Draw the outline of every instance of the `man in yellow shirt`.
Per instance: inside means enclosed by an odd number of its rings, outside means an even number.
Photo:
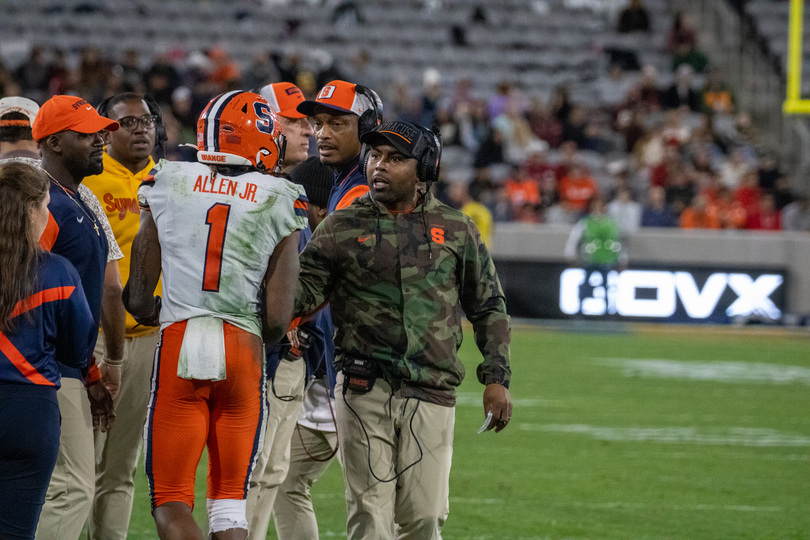
[[[95,442],[96,462],[96,489],[93,509],[88,522],[89,539],[126,539],[132,508],[134,491],[133,478],[139,457],[150,389],[151,368],[158,335],[158,328],[140,326],[128,312],[126,318],[126,336],[123,364],[109,365],[100,339],[95,352],[97,358],[105,358],[101,365],[102,372],[120,371],[120,387],[115,400],[116,422],[114,428],[105,434],[97,433]],[[85,178],[84,184],[92,190],[101,202],[124,256],[118,262],[122,280],[125,284],[129,275],[132,242],[139,228],[138,188],[155,164],[151,156],[157,137],[156,133],[160,125],[159,111],[155,105],[152,110],[142,95],[125,93],[112,97],[99,107],[110,117],[119,122],[121,129],[107,134],[107,144],[103,158],[104,169],[102,174]]]

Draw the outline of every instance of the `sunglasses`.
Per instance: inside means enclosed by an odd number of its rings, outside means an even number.
[[[144,115],[140,117],[132,116],[127,116],[119,119],[118,122],[121,127],[129,131],[134,131],[140,123],[145,129],[150,129],[154,128],[157,122],[157,116],[153,115]]]

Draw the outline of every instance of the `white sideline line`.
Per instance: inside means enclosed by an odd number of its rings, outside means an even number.
[[[483,407],[483,389],[481,393],[469,392],[459,392],[456,396],[456,406],[467,407]],[[512,403],[514,407],[526,408],[533,407],[553,407],[560,401],[556,400],[547,400],[535,398],[513,398]]]
[[[660,359],[602,358],[596,358],[597,363],[617,366],[623,368],[623,374],[628,377],[669,378],[725,382],[730,383],[757,383],[786,384],[797,383],[810,386],[810,368],[798,366],[741,362],[697,362]]]
[[[595,503],[591,502],[559,501],[550,505],[556,507],[578,507],[596,509],[630,508],[635,509],[658,508],[672,510],[680,510],[715,511],[720,510],[746,512],[780,512],[785,508],[778,506],[738,505],[708,504],[700,504],[684,505],[674,504],[623,502],[618,501]],[[450,497],[450,504],[489,505],[496,505],[529,503],[528,501],[510,500],[496,498],[490,499],[483,499],[456,497]],[[530,503],[534,505],[535,501]]]
[[[722,429],[713,429],[689,427],[644,428],[636,427],[608,427],[579,424],[524,424],[517,425],[521,431],[534,431],[583,434],[595,439],[620,442],[643,441],[684,444],[745,446],[762,447],[810,447],[810,437],[768,429],[734,427]]]

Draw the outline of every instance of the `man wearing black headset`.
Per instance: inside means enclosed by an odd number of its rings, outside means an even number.
[[[483,398],[486,429],[503,430],[511,418],[509,351],[510,321],[505,308],[505,300],[492,259],[472,219],[433,198],[429,185],[438,179],[442,145],[432,130],[400,121],[383,124],[359,138],[367,146],[359,165],[368,180],[369,194],[342,211],[331,214],[321,223],[301,257],[301,269],[295,305],[296,315],[306,315],[329,301],[335,328],[335,367],[339,370],[335,392],[338,435],[346,488],[348,515],[347,530],[349,539],[438,538],[449,509],[449,484],[454,422],[455,391],[465,373],[457,352],[462,339],[462,313],[471,321],[483,360],[476,371],[479,381],[486,386]]]
[[[93,508],[88,523],[88,537],[92,539],[126,539],[132,509],[134,488],[133,478],[140,452],[149,395],[152,361],[158,337],[158,328],[138,325],[128,312],[126,318],[126,336],[122,354],[105,350],[101,339],[97,344],[95,354],[97,359],[103,359],[100,366],[103,373],[116,373],[120,385],[115,399],[116,421],[115,429],[105,434],[97,433],[95,438],[96,460],[96,488]],[[122,93],[109,98],[98,107],[106,116],[117,121],[122,128],[106,134],[106,145],[103,157],[104,170],[100,174],[86,178],[84,184],[92,190],[101,202],[124,256],[118,263],[123,282],[128,280],[132,242],[139,228],[140,215],[137,194],[138,188],[155,164],[151,154],[161,136],[159,110],[141,95],[133,93]]]

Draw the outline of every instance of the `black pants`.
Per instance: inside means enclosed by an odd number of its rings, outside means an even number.
[[[55,388],[31,384],[0,384],[0,540],[33,539],[50,479],[58,455],[60,432],[60,415]]]

